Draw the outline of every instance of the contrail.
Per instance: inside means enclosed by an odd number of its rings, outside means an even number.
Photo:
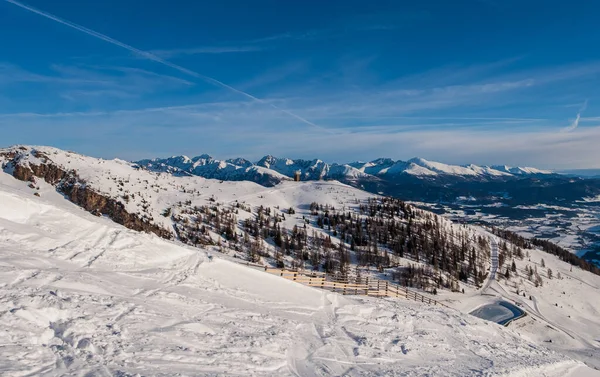
[[[7,2],[34,13],[62,24],[114,45],[130,51],[145,58],[159,63],[172,68],[195,78],[203,80],[209,83],[232,91],[259,103],[267,105],[292,117],[306,124],[332,134],[331,131],[312,122],[300,116],[241,90],[235,88],[216,79],[198,73],[168,61],[148,52],[140,50],[132,46],[114,39],[108,36],[72,22],[60,18],[51,14],[32,7],[15,0],[4,0]]]
[[[574,130],[578,127],[580,121],[581,115],[586,109],[588,104],[588,100],[586,99],[582,105],[578,113],[577,112],[576,118],[569,126],[562,129],[561,132],[565,133],[570,132]]]

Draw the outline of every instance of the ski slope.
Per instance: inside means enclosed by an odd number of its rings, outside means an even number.
[[[525,341],[512,331],[451,309],[433,308],[399,300],[345,297],[306,287],[235,263],[214,255],[214,251],[191,248],[150,235],[131,231],[102,217],[96,217],[68,202],[51,187],[40,181],[40,198],[33,196],[26,184],[0,173],[0,376],[172,376],[327,376],[331,375],[364,376],[399,375],[472,376],[489,375],[518,376],[595,376],[594,371],[534,341]]]

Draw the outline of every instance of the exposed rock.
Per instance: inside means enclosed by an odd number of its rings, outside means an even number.
[[[139,231],[152,232],[163,238],[172,239],[172,234],[167,230],[143,220],[137,216],[126,211],[123,204],[111,198],[106,197],[93,191],[77,180],[70,179],[60,184],[60,191],[73,202],[90,212],[94,213],[98,213],[109,216],[112,220],[128,228]]]
[[[17,163],[14,170],[13,175],[16,178],[23,181],[33,181],[33,176],[38,177],[44,179],[48,184],[56,185],[64,179],[68,175],[65,171],[58,167],[54,165],[50,164],[46,164],[25,166]]]
[[[20,180],[33,182],[35,177],[43,179],[48,183],[56,187],[57,190],[74,203],[80,206],[86,210],[96,215],[106,215],[114,221],[130,229],[138,231],[151,232],[163,238],[172,239],[172,233],[165,229],[142,219],[135,215],[127,212],[123,204],[111,198],[105,196],[90,189],[82,179],[78,177],[75,171],[67,172],[58,166],[53,164],[43,153],[34,151],[36,157],[46,162],[38,165],[30,164],[26,165],[18,163],[19,156],[15,151],[4,155],[10,158],[14,167],[13,176]]]

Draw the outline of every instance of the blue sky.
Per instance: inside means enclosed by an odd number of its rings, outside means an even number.
[[[114,1],[30,0],[26,3],[0,0],[0,132],[2,145],[19,144],[50,145],[100,157],[133,159],[180,154],[194,155],[208,153],[220,158],[240,156],[256,160],[266,154],[341,162],[387,157],[406,159],[416,156],[451,163],[530,165],[546,168],[600,168],[600,29],[597,24],[600,4],[592,1],[514,0],[333,1],[159,1]]]

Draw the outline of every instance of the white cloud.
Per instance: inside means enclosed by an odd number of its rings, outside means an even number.
[[[600,155],[597,143],[600,138],[600,127],[585,127],[574,133],[555,133],[552,122],[536,119],[466,119],[440,123],[418,118],[396,119],[384,125],[369,122],[359,127],[336,126],[334,133],[325,133],[315,129],[307,130],[302,124],[272,108],[249,102],[218,102],[194,105],[107,112],[55,114],[17,114],[0,116],[0,127],[7,131],[3,136],[4,143],[56,144],[63,143],[60,135],[72,134],[76,148],[82,152],[105,157],[117,156],[133,159],[163,155],[212,153],[220,157],[240,156],[255,159],[269,153],[288,157],[321,158],[330,161],[345,162],[359,159],[366,160],[383,156],[402,159],[418,156],[450,163],[530,165],[542,168],[593,168]],[[12,134],[9,125],[20,125]],[[466,121],[479,126],[463,125]]]
[[[588,100],[585,100],[576,116],[575,120],[567,127],[564,128],[560,131],[566,133],[574,131],[579,125],[579,124],[581,117],[582,112],[586,110],[588,104]]]

